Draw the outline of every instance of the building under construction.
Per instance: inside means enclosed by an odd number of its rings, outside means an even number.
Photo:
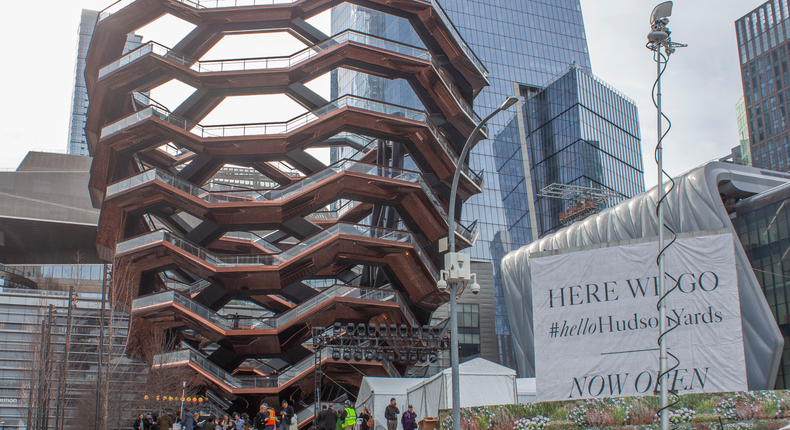
[[[298,409],[300,427],[310,422],[316,397],[312,327],[330,327],[336,322],[418,326],[429,324],[433,311],[450,298],[435,287],[441,263],[440,242],[447,236],[447,205],[453,172],[463,169],[458,192],[461,202],[482,191],[482,178],[459,161],[460,147],[479,121],[472,108],[472,100],[488,83],[486,71],[436,3],[422,0],[354,0],[350,2],[409,20],[426,50],[351,30],[328,37],[305,20],[340,3],[320,0],[270,1],[125,0],[100,13],[86,61],[85,80],[90,101],[85,131],[93,162],[89,187],[94,207],[102,208],[96,240],[100,258],[114,264],[113,298],[129,303],[132,312],[128,353],[145,355],[151,339],[164,337],[177,347],[154,356],[153,372],[175,367],[189,370],[203,388],[201,394],[216,400],[221,409],[254,412],[262,401],[275,405],[286,399]],[[417,110],[348,95],[327,102],[304,84],[339,67],[409,83],[426,109]],[[307,112],[287,122],[204,126],[199,123],[228,96],[285,94],[303,106]],[[308,46],[288,57],[199,61],[224,35],[260,33],[285,30]],[[327,356],[321,363],[321,401],[337,401],[360,384],[362,376],[403,376],[413,363],[353,359],[336,361]],[[126,35],[168,13],[195,25],[194,30],[171,48],[152,41],[124,55]],[[174,78],[197,89],[194,94],[172,111],[143,95]],[[349,147],[354,155],[327,166],[305,150],[324,147]],[[457,223],[456,240],[460,247],[472,246],[477,231]],[[253,179],[242,188],[222,179],[233,173]],[[240,303],[258,310],[247,315],[227,308]]]

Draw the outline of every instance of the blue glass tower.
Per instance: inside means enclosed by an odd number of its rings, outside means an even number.
[[[510,332],[499,271],[499,261],[507,252],[530,242],[550,229],[531,231],[530,208],[534,206],[536,193],[535,175],[586,184],[591,183],[577,178],[589,176],[608,184],[608,179],[623,177],[622,186],[615,188],[625,196],[631,196],[644,190],[636,108],[624,98],[592,76],[581,9],[579,0],[442,0],[440,4],[460,34],[489,71],[490,85],[474,99],[474,109],[482,118],[499,107],[506,97],[516,95],[522,97],[521,112],[528,108],[544,113],[533,100],[551,83],[554,89],[542,95],[561,94],[560,86],[581,85],[566,105],[587,106],[564,116],[554,114],[555,121],[531,121],[531,127],[519,126],[528,116],[502,113],[489,122],[488,138],[473,149],[469,163],[472,170],[484,172],[484,192],[468,200],[463,207],[462,221],[466,226],[477,219],[481,234],[471,252],[473,259],[492,261],[495,268],[496,327],[499,363],[513,367]],[[405,43],[422,46],[408,21],[350,4],[342,4],[332,11],[332,32],[337,33],[349,28]],[[423,108],[408,84],[399,80],[391,81],[346,70],[333,73],[332,97],[353,94],[417,109]],[[564,156],[553,157],[551,162],[530,165],[536,157],[525,157],[527,129],[542,136],[563,132],[573,122],[577,130],[575,144],[565,145],[578,153],[574,165]],[[601,156],[607,151],[619,154],[627,152],[632,159],[631,163],[622,163],[621,159]],[[598,148],[579,140],[588,138],[591,129],[600,130],[594,133]],[[579,163],[594,165],[587,174],[579,174]],[[575,63],[573,77],[556,79]],[[610,128],[627,125],[626,138]],[[548,203],[550,211],[556,211],[560,203]],[[600,121],[599,113],[605,113],[612,120]],[[531,213],[541,218],[539,204]],[[336,152],[332,158],[342,158],[347,155]]]

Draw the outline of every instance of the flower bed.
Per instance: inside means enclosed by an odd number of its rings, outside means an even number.
[[[549,402],[526,405],[501,405],[462,409],[461,419],[462,430],[543,430],[566,429],[612,429],[635,430],[658,429],[658,411],[661,405],[657,396],[595,399],[581,401]],[[738,430],[743,429],[776,430],[790,423],[790,391],[758,391],[747,392],[681,395],[670,408],[669,416],[672,428],[678,429],[711,430]],[[440,430],[452,430],[452,411],[440,411]]]

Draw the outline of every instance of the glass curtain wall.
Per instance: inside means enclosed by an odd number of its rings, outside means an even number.
[[[506,97],[520,94],[520,88],[539,88],[574,63],[580,68],[589,71],[590,63],[581,9],[579,0],[533,0],[516,2],[505,0],[434,0],[434,4],[443,8],[458,31],[489,71],[491,86],[483,90],[474,101],[475,111],[483,118],[502,104]],[[471,153],[469,164],[474,171],[484,171],[484,192],[469,199],[463,207],[462,221],[467,224],[477,220],[481,233],[471,252],[472,258],[491,261],[495,266],[496,327],[500,364],[515,367],[510,346],[510,332],[499,270],[501,258],[509,251],[529,243],[531,236],[523,230],[512,229],[514,219],[525,213],[526,182],[523,168],[515,166],[520,158],[520,145],[509,153],[498,152],[492,138],[507,139],[514,145],[519,143],[518,128],[514,121],[515,114],[513,109],[489,121],[489,140],[480,142]],[[352,29],[423,47],[408,21],[353,5],[343,4],[332,10],[332,34]],[[340,70],[332,74],[332,97],[353,94],[419,109],[421,104],[405,81],[389,81],[346,70]],[[501,172],[502,166],[510,161],[512,168],[506,176]],[[348,155],[336,150],[332,155],[333,161]],[[512,204],[507,204],[502,198],[511,196]]]

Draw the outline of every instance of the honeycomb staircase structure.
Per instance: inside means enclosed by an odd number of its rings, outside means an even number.
[[[349,30],[328,37],[305,20],[342,3],[336,0],[119,0],[100,14],[87,57],[85,76],[90,103],[85,127],[92,163],[89,188],[94,206],[102,209],[96,243],[100,256],[127,275],[113,283],[114,294],[128,298],[131,310],[129,353],[134,355],[155,331],[179,340],[178,347],[154,357],[152,372],[174,366],[188,368],[226,410],[254,412],[262,400],[274,405],[287,398],[296,406],[302,429],[312,417],[312,404],[345,396],[361,383],[362,376],[402,376],[411,364],[383,361],[316,359],[311,329],[343,322],[421,326],[430,322],[432,312],[450,298],[437,288],[443,240],[447,239],[449,190],[455,170],[462,169],[458,195],[462,201],[482,192],[483,178],[459,159],[460,147],[480,121],[471,106],[475,96],[488,84],[487,72],[438,5],[426,0],[347,0],[352,3],[408,20],[426,48],[420,48]],[[412,87],[423,108],[419,110],[349,95],[327,101],[304,85],[317,77],[341,68],[389,79],[402,79]],[[286,122],[215,125],[200,124],[227,96],[284,94],[302,106],[306,112]],[[226,35],[286,31],[305,44],[305,48],[288,56],[204,61],[200,59]],[[171,48],[151,41],[124,55],[126,35],[168,14],[194,24],[194,30]],[[175,79],[197,90],[173,111],[147,96],[149,91]],[[217,188],[215,179],[223,172],[239,172],[267,186]],[[308,149],[349,147],[354,155],[330,164],[316,159]],[[455,237],[460,248],[473,246],[478,229],[456,223]],[[242,302],[256,314],[242,318],[228,310]],[[315,387],[316,367],[322,370],[320,383],[331,387],[318,399]]]

